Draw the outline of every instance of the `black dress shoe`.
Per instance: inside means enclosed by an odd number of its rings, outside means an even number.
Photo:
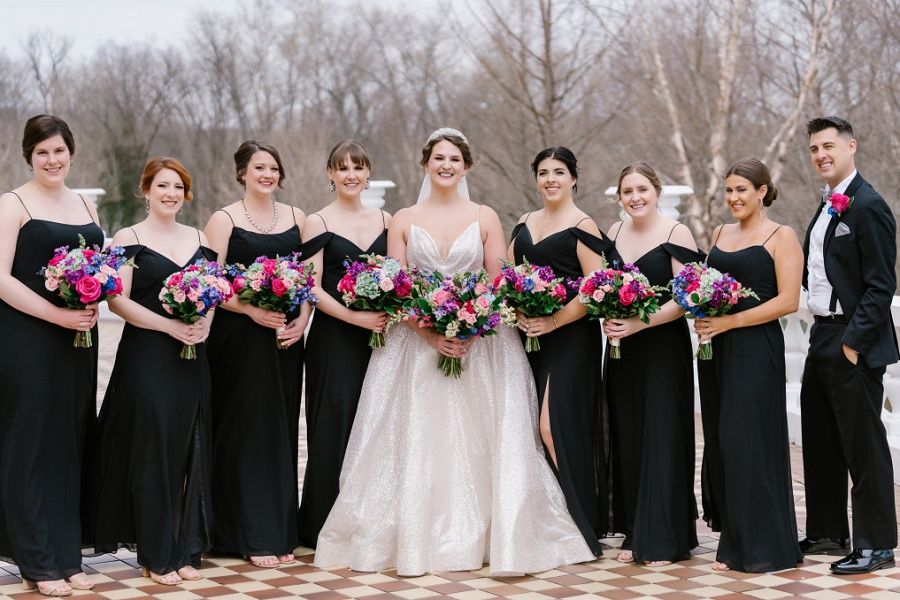
[[[799,541],[799,545],[800,549],[803,554],[833,554],[840,555],[850,548],[850,540],[847,538],[831,538],[827,537],[819,538],[811,538],[807,537]]]
[[[854,549],[849,555],[842,559],[831,564],[831,571],[836,574],[855,574],[866,573],[885,568],[890,568],[895,566],[893,550]]]

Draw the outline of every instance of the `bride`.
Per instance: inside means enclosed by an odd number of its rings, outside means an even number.
[[[326,568],[345,566],[358,571],[379,571],[394,567],[401,577],[433,572],[480,569],[486,561],[493,576],[543,571],[562,565],[595,559],[566,509],[565,499],[544,457],[537,432],[536,392],[525,354],[515,331],[503,326],[497,336],[461,342],[412,325],[395,327],[386,336],[386,345],[371,356],[340,478],[340,494],[318,538],[315,565]],[[397,212],[388,233],[388,254],[420,269],[445,273],[486,269],[492,279],[498,274],[506,245],[496,212],[469,199],[464,175],[473,163],[469,143],[460,131],[445,128],[433,132],[422,151],[425,178],[417,205]],[[437,367],[438,354],[463,357],[463,371],[459,380],[443,376]]]

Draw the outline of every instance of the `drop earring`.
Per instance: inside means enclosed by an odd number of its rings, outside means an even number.
[[[329,191],[331,192],[335,192],[336,188],[336,185],[334,181],[332,180],[330,180],[328,186]]]
[[[145,197],[145,210],[148,214],[150,211],[150,204],[149,199],[146,199]]]
[[[365,189],[367,190],[370,189],[370,182],[367,178],[364,188]]]

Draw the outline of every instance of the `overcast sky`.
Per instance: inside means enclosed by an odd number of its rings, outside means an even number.
[[[201,9],[229,12],[233,12],[237,6],[251,0],[0,0],[0,46],[8,55],[21,56],[21,45],[31,32],[37,30],[49,30],[73,38],[72,54],[79,58],[90,56],[96,47],[111,39],[121,43],[128,41],[158,41],[164,46],[178,41],[179,35],[189,27],[191,18]]]

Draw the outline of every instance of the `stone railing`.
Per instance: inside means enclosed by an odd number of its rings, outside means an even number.
[[[801,433],[800,402],[800,393],[802,376],[809,344],[809,331],[813,321],[813,315],[807,309],[805,297],[802,296],[799,311],[781,319],[785,340],[787,409],[790,442],[802,445]],[[888,366],[884,379],[884,388],[885,394],[882,412],[882,420],[886,428],[893,461],[895,483],[900,484],[900,363]],[[892,317],[896,328],[900,324],[900,296],[895,296],[892,305]],[[695,409],[700,412],[699,393],[695,387]],[[695,352],[697,342],[692,335]]]

